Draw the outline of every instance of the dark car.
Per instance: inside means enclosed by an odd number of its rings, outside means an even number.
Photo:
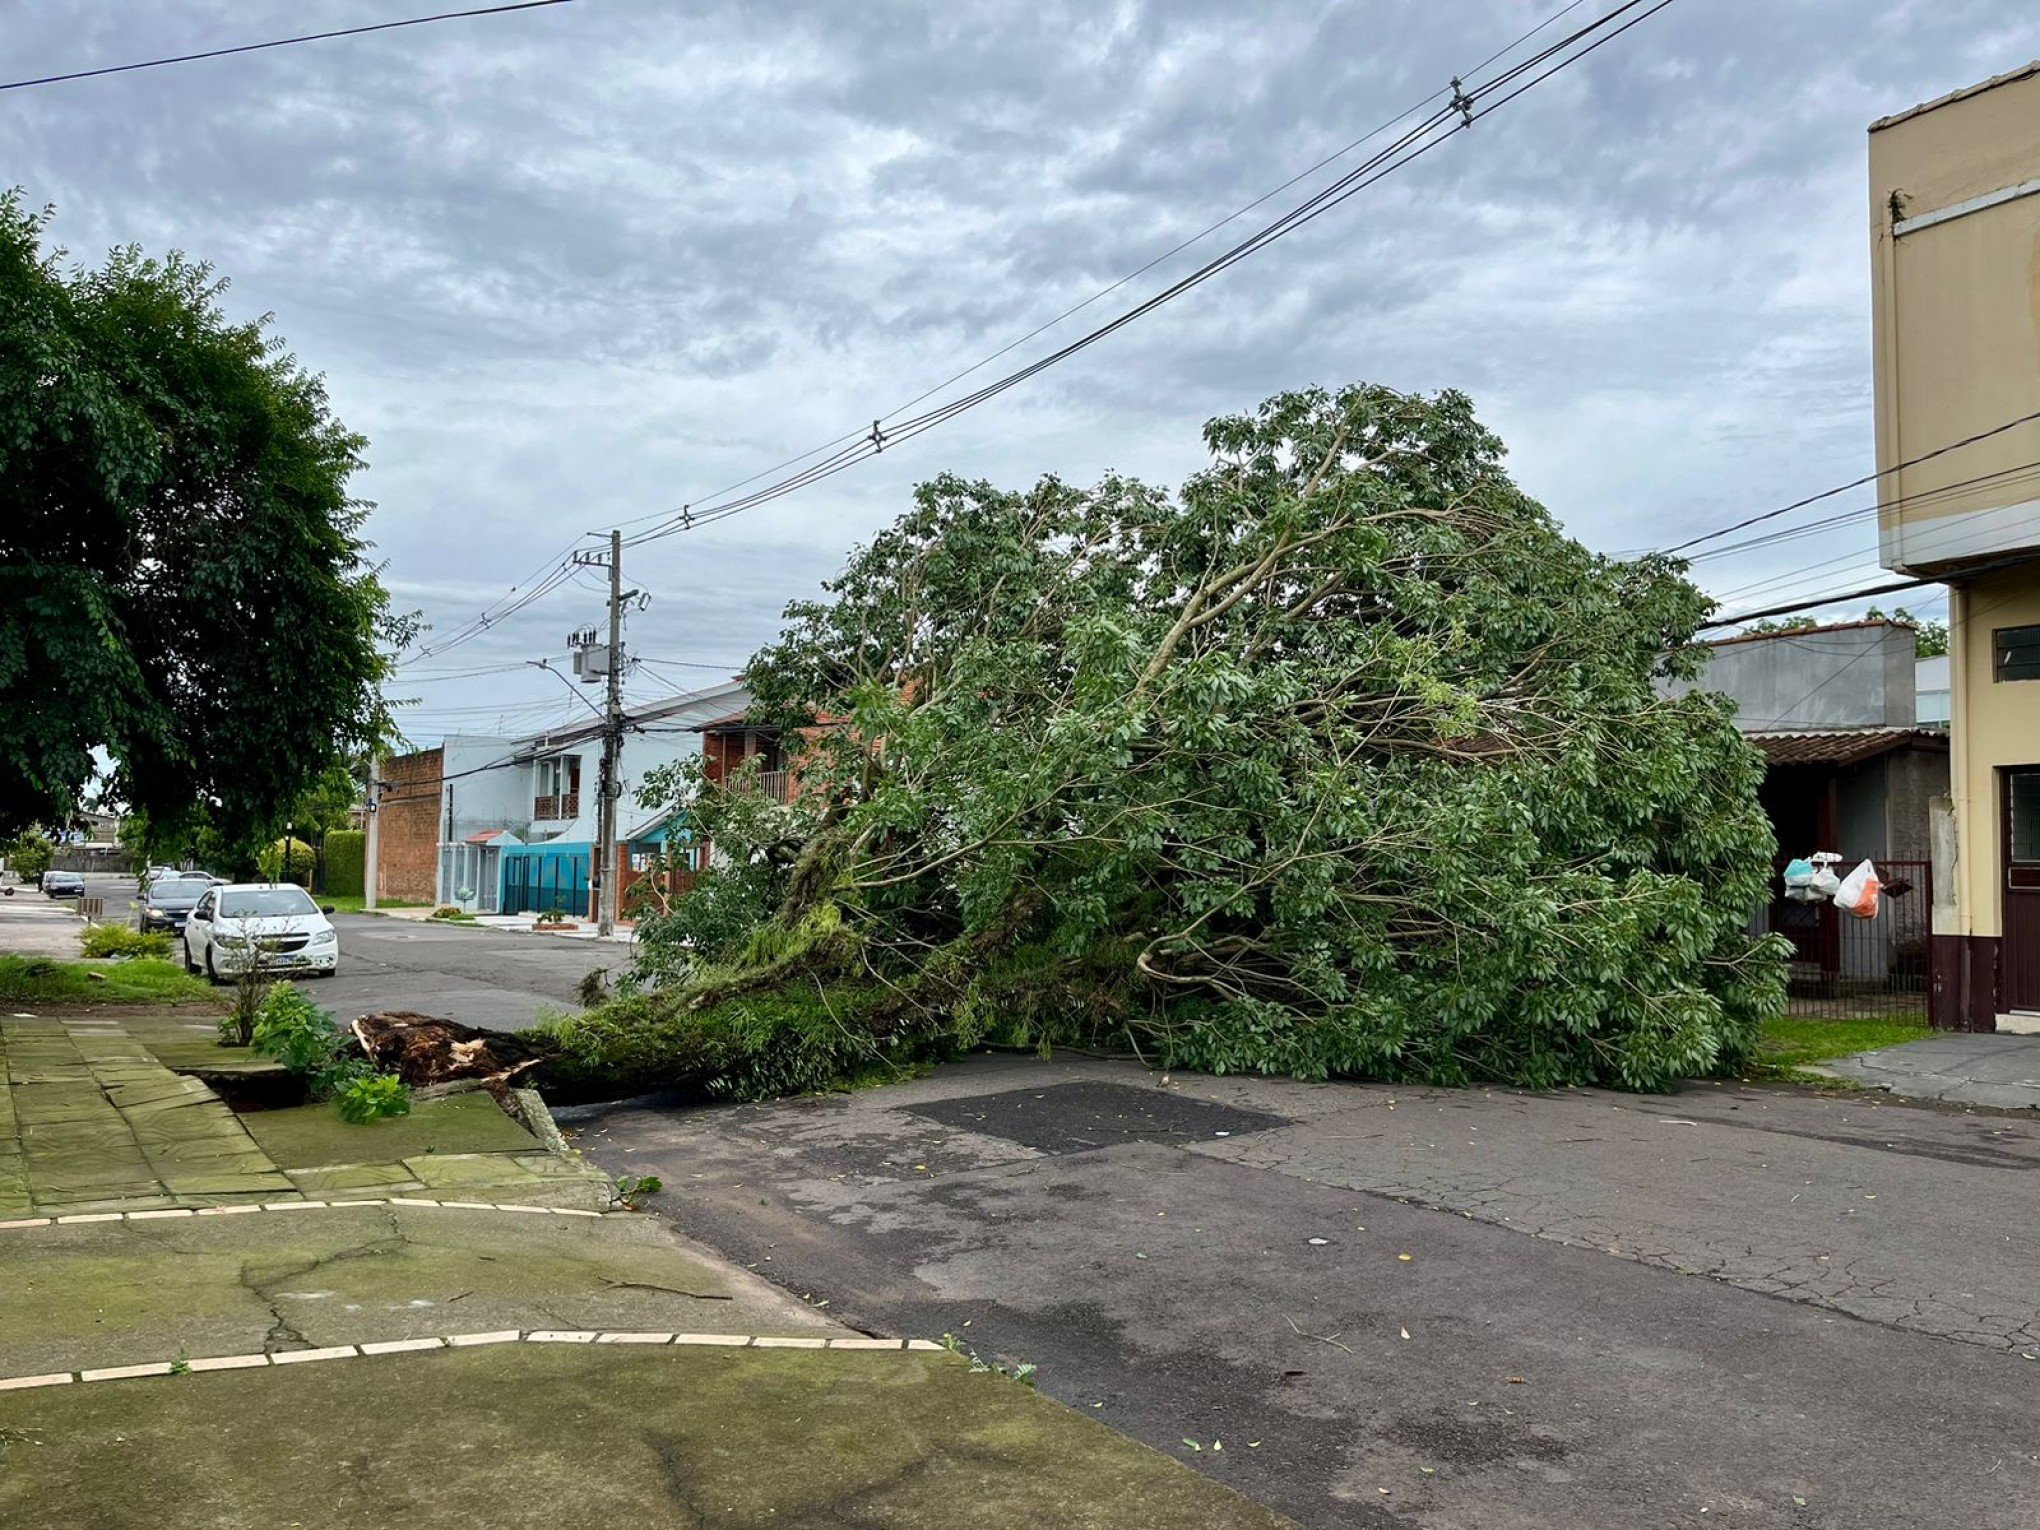
[[[171,872],[154,877],[143,888],[137,920],[138,928],[145,933],[158,930],[177,931],[182,929],[190,913],[201,897],[215,885],[213,879],[202,873],[181,873]]]
[[[41,880],[41,890],[50,898],[82,897],[85,893],[85,884],[82,874],[73,871],[49,870],[44,873]]]

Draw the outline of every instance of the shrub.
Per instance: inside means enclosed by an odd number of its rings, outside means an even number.
[[[315,853],[311,845],[299,839],[279,839],[264,847],[257,857],[258,869],[263,879],[272,882],[308,883],[315,863]]]
[[[171,936],[160,932],[144,933],[123,925],[97,924],[87,927],[82,937],[83,954],[90,958],[141,958],[166,960],[171,957],[173,946]]]
[[[31,832],[19,837],[8,851],[9,865],[23,881],[35,882],[49,868],[54,857],[55,845],[42,835]]]
[[[323,844],[324,864],[323,890],[330,894],[345,897],[360,897],[365,892],[365,834],[358,830],[337,830],[326,833]]]
[[[251,1046],[257,1053],[272,1058],[305,1080],[312,1098],[323,1099],[342,1091],[371,1072],[366,1060],[352,1050],[351,1039],[339,1027],[333,1018],[287,981],[272,984],[257,1010],[252,1030]]]
[[[380,1119],[408,1115],[412,1104],[410,1090],[400,1077],[393,1074],[374,1074],[355,1078],[338,1094],[338,1107],[341,1118],[351,1124],[371,1124]]]
[[[448,922],[473,922],[474,916],[456,905],[447,904],[436,907],[428,917],[432,920]]]

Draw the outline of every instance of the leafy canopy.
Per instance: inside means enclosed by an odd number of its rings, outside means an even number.
[[[1747,933],[1748,912],[1764,899],[1773,845],[1755,793],[1762,766],[1716,697],[1662,697],[1653,680],[1693,672],[1685,647],[1709,603],[1666,559],[1614,563],[1569,540],[1502,470],[1503,448],[1457,392],[1422,398],[1362,385],[1284,395],[1205,429],[1213,463],[1175,495],[1117,476],[1085,491],[1048,478],[1024,493],[944,476],[789,624],[748,670],[763,709],[804,734],[797,800],[765,813],[730,789],[700,789],[692,811],[732,869],[714,920],[693,920],[678,977],[649,1003],[654,1027],[700,1017],[673,1054],[732,1070],[730,1037],[804,990],[829,1012],[809,1028],[840,1060],[975,1038],[1130,1041],[1161,1061],[1222,1071],[1645,1086],[1739,1062],[1783,996],[1776,950]],[[599,1067],[600,1039],[581,1038],[580,1064]],[[645,1071],[643,1036],[617,1043]]]
[[[259,839],[338,757],[386,730],[376,632],[386,602],[359,535],[367,507],[347,492],[364,443],[332,417],[322,385],[256,323],[229,322],[211,269],[174,254],[161,261],[121,248],[98,270],[65,266],[63,251],[43,247],[48,217],[0,195],[0,832],[70,817],[95,773],[95,749],[116,762],[106,791],[164,831],[202,816]]]

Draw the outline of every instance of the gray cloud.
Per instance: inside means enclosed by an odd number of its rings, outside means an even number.
[[[1554,9],[1557,0],[1349,5],[1185,3],[715,6],[585,0],[549,10],[0,95],[6,177],[59,206],[58,235],[86,256],[128,241],[205,256],[232,278],[237,313],[275,312],[278,333],[328,380],[338,413],[370,437],[372,529],[399,593],[449,632],[583,532],[672,509],[888,410],[1373,126]],[[1122,470],[1174,482],[1198,466],[1201,420],[1288,386],[1369,378],[1408,388],[1466,387],[1510,443],[1516,472],[1580,537],[1609,551],[1649,547],[1864,472],[1870,444],[1864,130],[1870,120],[2040,54],[2040,22],[2011,0],[1682,1],[1572,71],[1217,281],[982,410],[790,500],[633,554],[631,576],[657,597],[631,634],[642,653],[674,662],[740,659],[928,474],[949,467],[1012,482]],[[14,68],[73,68],[361,21],[358,4],[44,0],[8,18]],[[420,669],[456,671],[550,653],[598,608],[596,591],[570,588]],[[554,678],[522,671],[417,684],[421,732],[509,708],[578,710]],[[1724,596],[1813,559],[1790,547],[1701,566]],[[1099,320],[1257,225],[1248,218],[1085,314]],[[1079,319],[1021,350],[1017,362],[1077,332]],[[1850,527],[1867,572],[1874,537]]]

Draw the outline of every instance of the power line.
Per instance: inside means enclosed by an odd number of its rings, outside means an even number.
[[[304,44],[454,20],[474,18],[561,5],[571,0],[520,0],[516,2],[320,32],[141,61],[18,80],[0,84],[0,91],[42,86]]]
[[[1884,474],[1901,471],[2040,420],[2040,409],[1919,455],[1777,508],[1714,530],[1662,550],[1665,555],[1672,555],[1753,525],[1773,519],[1872,482]]]
[[[1448,101],[1376,153],[1248,237],[1169,286],[1066,345],[959,398],[885,428],[886,415],[875,417],[868,431],[852,431],[804,455],[827,453],[820,461],[734,499],[714,503],[730,490],[721,491],[626,540],[633,547],[743,512],[813,484],[974,408],[1104,339],[1318,217],[1439,146],[1456,133],[1547,80],[1670,5],[1673,0],[1626,0],[1613,11],[1578,29],[1488,81],[1469,89],[1460,77],[1454,80]],[[1405,120],[1446,92],[1437,92],[1376,131]]]

